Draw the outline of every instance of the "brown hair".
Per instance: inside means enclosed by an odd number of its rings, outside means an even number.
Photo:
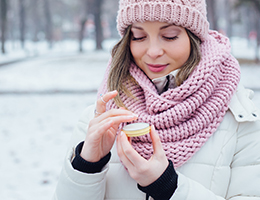
[[[108,79],[108,90],[111,91],[116,90],[120,93],[122,92],[131,97],[134,98],[130,91],[129,91],[125,85],[126,81],[130,81],[138,84],[130,74],[129,69],[131,64],[134,60],[130,48],[130,43],[132,38],[131,25],[126,29],[125,33],[119,42],[113,47],[112,52],[112,59],[111,66]],[[189,76],[195,68],[199,63],[201,59],[201,55],[200,48],[201,40],[195,35],[190,31],[186,29],[188,35],[190,39],[191,49],[190,55],[188,59],[180,69],[175,78],[177,86],[180,86]],[[114,99],[117,106],[121,107],[125,107],[119,95],[117,95]]]

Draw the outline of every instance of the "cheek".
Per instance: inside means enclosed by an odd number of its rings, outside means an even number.
[[[187,44],[183,46],[183,49],[182,56],[184,60],[185,63],[188,59],[190,55],[191,47],[190,48],[190,43],[185,43]]]
[[[135,44],[130,43],[130,50],[135,61],[137,61],[142,57],[143,53],[143,49],[140,47],[142,46],[135,43]]]
[[[190,45],[189,40],[188,42],[182,43],[180,43],[177,47],[171,48],[171,51],[169,51],[172,58],[179,61],[180,62],[184,64],[188,59],[190,55]]]

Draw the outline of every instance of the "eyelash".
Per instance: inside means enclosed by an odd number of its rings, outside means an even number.
[[[164,39],[168,40],[173,41],[179,38],[177,37],[179,36],[171,37],[165,37],[163,36]],[[147,37],[143,37],[137,38],[133,37],[132,40],[135,41],[140,41],[146,38]]]
[[[173,36],[175,37],[163,37],[164,39],[173,41],[174,40],[178,39],[178,36]]]
[[[134,41],[139,41],[145,39],[145,37],[136,38],[134,37],[131,39]]]

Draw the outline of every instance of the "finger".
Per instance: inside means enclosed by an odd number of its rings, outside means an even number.
[[[94,115],[95,113],[95,117],[97,117],[101,115],[103,113],[98,112],[95,108]]]
[[[116,90],[114,91],[112,91],[105,94],[100,97],[97,101],[96,108],[96,112],[99,114],[104,113],[106,110],[106,103],[110,100],[114,98],[119,93]]]
[[[118,93],[117,90],[112,91],[108,92],[105,94],[100,96],[103,97],[99,99],[100,101],[100,103],[105,104],[110,100],[116,97]]]
[[[118,116],[116,117],[111,117],[103,120],[103,121],[96,123],[98,122],[93,123],[93,122],[91,123],[92,125],[90,130],[93,132],[96,130],[103,130],[103,132],[105,132],[109,129],[113,130],[114,133],[117,133],[118,128],[121,123],[126,122],[130,122],[136,119],[136,117],[134,116]],[[106,127],[102,127],[104,126],[103,124],[107,125],[106,124],[108,123],[109,125]]]
[[[114,123],[111,119],[107,119],[105,120],[104,120],[98,123],[95,123],[91,122],[89,128],[89,133],[95,133],[95,137],[99,138],[99,137],[105,133],[106,133],[106,131],[112,127]]]
[[[114,122],[114,124],[118,125],[124,122],[131,122],[137,119],[137,118],[136,116],[131,114],[132,115],[129,115],[117,116],[109,118],[110,119]]]
[[[96,117],[97,122],[99,122],[108,118],[109,118],[113,119],[115,123],[129,122],[134,120],[138,118],[138,115],[135,114],[130,111],[123,109],[113,109],[106,112],[101,115]],[[121,120],[120,118],[121,116]]]
[[[125,134],[122,132],[117,136],[117,143],[116,141],[117,148],[117,152],[120,159],[124,166],[128,169],[134,167],[133,163],[128,159],[123,150],[122,145],[121,138],[121,134]]]
[[[163,148],[160,138],[155,129],[154,125],[152,125],[151,128],[150,135],[152,142],[154,151],[154,155],[164,155],[165,153],[163,149]]]
[[[120,136],[119,140],[120,138],[120,142],[121,144],[122,150],[125,155],[132,164],[137,167],[141,165],[142,167],[143,162],[146,161],[143,157],[140,157],[142,156],[138,154],[138,153],[132,146],[129,142],[127,137],[126,137],[125,133],[121,132]]]

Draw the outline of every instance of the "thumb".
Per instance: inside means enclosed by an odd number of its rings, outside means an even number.
[[[153,154],[156,155],[162,155],[162,154],[164,155],[165,153],[163,149],[162,142],[161,144],[160,138],[155,129],[154,125],[151,126],[150,136],[152,141],[154,152]]]

